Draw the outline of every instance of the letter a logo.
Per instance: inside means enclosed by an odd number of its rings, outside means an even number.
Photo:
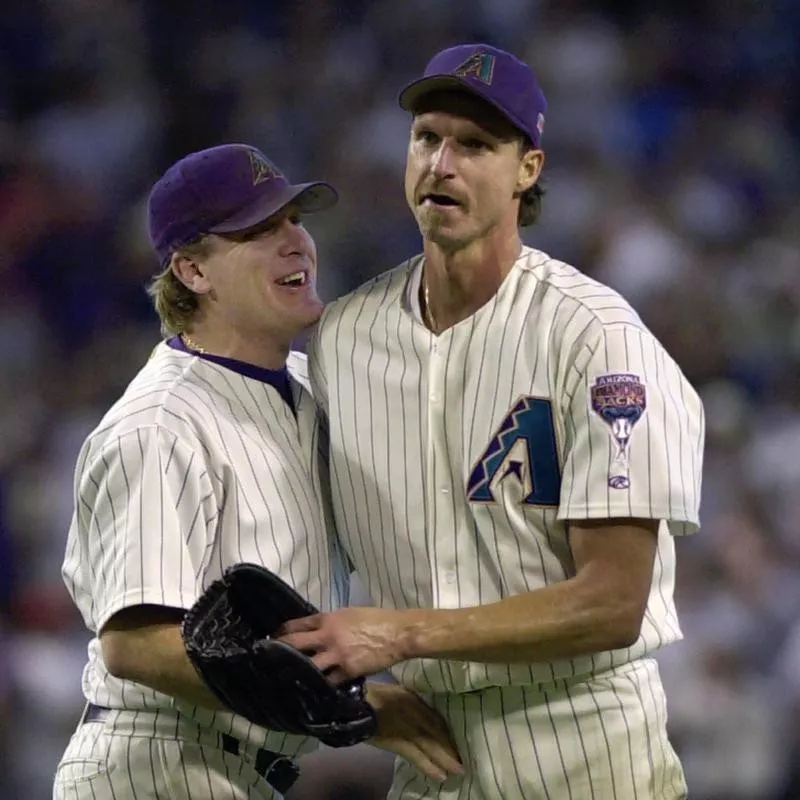
[[[486,53],[479,52],[474,54],[454,70],[454,75],[461,77],[472,77],[488,85],[492,84],[495,62],[495,57]]]
[[[274,178],[281,177],[279,172],[275,169],[259,151],[251,148],[248,152],[252,174],[253,186],[257,185],[262,182],[270,180]]]
[[[558,506],[560,493],[560,473],[551,403],[548,399],[525,396],[516,402],[507,414],[470,474],[467,486],[467,497],[470,502],[498,503],[502,483],[511,479],[521,487],[522,502],[529,505],[544,506]]]

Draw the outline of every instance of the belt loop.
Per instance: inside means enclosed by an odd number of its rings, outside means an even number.
[[[240,745],[239,740],[227,733],[220,733],[222,750],[236,756],[240,756]]]
[[[277,791],[282,795],[286,794],[300,774],[300,768],[294,760],[287,756],[261,748],[258,748],[253,766],[256,771]],[[242,759],[243,755],[242,743],[238,739],[227,733],[220,733],[221,750]]]
[[[256,761],[256,769],[281,795],[285,795],[300,775],[300,766],[292,759],[283,755],[260,749]]]

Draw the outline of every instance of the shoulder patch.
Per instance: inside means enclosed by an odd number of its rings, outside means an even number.
[[[631,436],[635,425],[646,410],[646,387],[637,375],[626,373],[610,373],[598,375],[590,388],[589,398],[592,411],[607,425],[616,446],[616,451],[610,466],[608,484],[612,489],[625,489],[630,486],[629,465],[629,449]]]

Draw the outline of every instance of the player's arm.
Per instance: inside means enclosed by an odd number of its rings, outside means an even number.
[[[322,670],[331,669],[334,680],[375,672],[409,658],[431,658],[496,663],[526,663],[556,660],[630,646],[638,638],[650,589],[659,521],[632,519],[576,522],[570,526],[570,538],[576,569],[574,578],[490,604],[460,609],[415,609],[398,611],[370,608],[351,608],[287,623],[283,640],[298,648],[317,652],[313,659]]]
[[[136,681],[156,690],[213,708],[221,707],[193,669],[184,648],[179,628],[185,609],[191,607],[201,590],[198,581],[206,541],[205,526],[214,524],[218,513],[213,486],[200,454],[203,450],[156,426],[148,425],[107,442],[84,466],[77,483],[76,516],[81,548],[86,551],[86,560],[93,565],[90,577],[94,616],[91,622],[97,629],[106,668],[116,677]]]
[[[180,625],[184,610],[154,606],[140,606],[126,609],[113,616],[100,635],[105,666],[116,677],[132,680],[189,703],[214,710],[228,710],[209,689],[192,664],[184,648]],[[401,756],[434,780],[445,780],[449,774],[461,774],[463,770],[458,754],[446,724],[439,714],[409,691],[398,685],[368,684],[367,699],[377,712],[379,730],[369,741],[372,745]]]
[[[402,658],[425,657],[500,663],[552,661],[630,646],[638,639],[650,590],[658,532],[658,521],[630,519],[575,522],[570,525],[570,542],[576,568],[575,577],[551,586],[482,606],[452,610],[423,611],[415,620],[413,610],[402,626],[406,632],[401,638]]]
[[[100,638],[104,664],[113,677],[137,682],[167,695],[213,710],[224,710],[223,706],[198,674],[188,657],[182,640],[180,626],[185,612],[181,609],[144,605],[124,609],[113,616],[101,631]]]
[[[650,591],[661,520],[668,520],[675,533],[696,529],[702,442],[702,407],[676,366],[649,332],[633,326],[622,325],[599,330],[577,354],[563,389],[560,413],[567,433],[563,459],[559,516],[566,521],[575,574],[566,580],[482,607],[439,612],[443,616],[412,621],[403,651],[422,656],[494,662],[532,662],[551,661],[628,647],[638,639]],[[619,459],[621,439],[625,444],[625,458]]]

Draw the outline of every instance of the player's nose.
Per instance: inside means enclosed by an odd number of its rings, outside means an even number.
[[[455,156],[452,145],[444,138],[432,155],[431,166],[431,171],[434,176],[439,179],[453,177],[455,164],[454,163]]]
[[[308,256],[313,249],[313,242],[310,235],[299,220],[293,220],[286,218],[281,223],[276,233],[280,238],[281,244],[279,249],[280,255],[287,256],[299,252]]]

